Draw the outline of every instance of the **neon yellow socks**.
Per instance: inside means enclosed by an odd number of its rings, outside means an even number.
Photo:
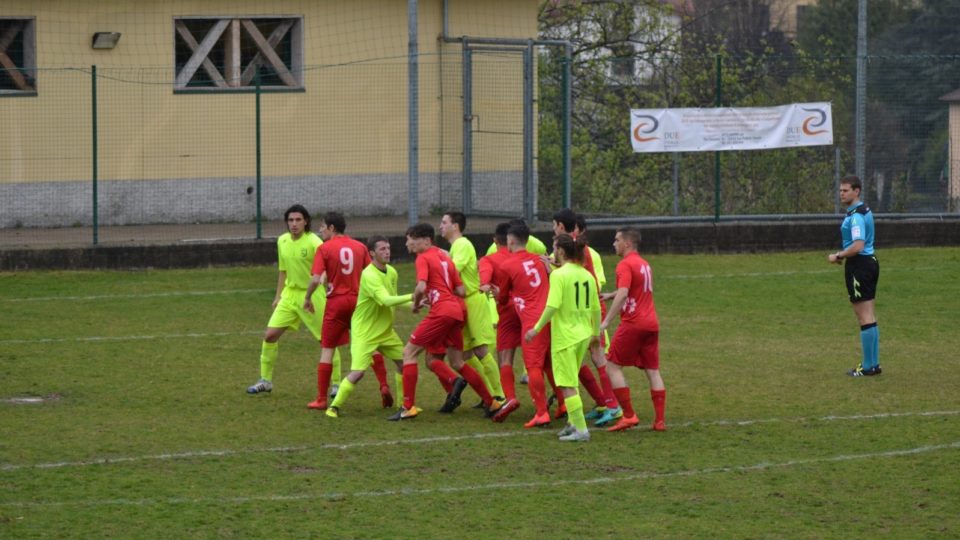
[[[270,343],[263,340],[261,349],[260,366],[261,379],[268,381],[272,381],[274,365],[278,355],[278,343],[276,342]]]

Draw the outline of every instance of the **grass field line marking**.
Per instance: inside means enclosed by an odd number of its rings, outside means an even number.
[[[249,294],[271,292],[272,289],[262,289],[243,289],[221,290],[195,291],[173,291],[162,293],[123,294],[105,295],[75,296],[20,297],[3,299],[8,302],[28,302],[51,301],[81,301],[111,299],[167,298],[166,297],[222,295],[235,294]]]
[[[244,332],[189,333],[175,334],[140,335],[124,336],[100,336],[61,338],[14,339],[12,340],[0,340],[0,345],[17,344],[34,344],[49,343],[72,342],[98,342],[131,341],[191,338],[224,337],[250,335],[261,335],[263,331],[247,331]]]
[[[76,506],[142,506],[188,504],[243,504],[253,502],[280,502],[323,499],[368,498],[415,495],[428,495],[518,489],[553,488],[559,486],[607,484],[620,482],[665,479],[680,477],[689,477],[736,472],[752,472],[791,468],[801,466],[917,455],[944,450],[960,449],[960,440],[949,443],[870,453],[848,454],[774,462],[763,462],[750,465],[726,466],[663,472],[643,472],[613,476],[605,476],[577,479],[551,479],[539,481],[513,482],[498,482],[481,484],[365,491],[310,494],[246,496],[236,497],[176,497],[144,499],[111,499],[68,501],[27,502],[21,501],[0,502],[0,507],[17,507],[24,508]]]
[[[295,446],[237,449],[204,450],[137,456],[126,456],[79,461],[68,461],[31,464],[0,464],[0,471],[13,471],[27,469],[49,469],[130,463],[143,461],[187,459],[206,457],[227,457],[237,455],[264,453],[291,453],[315,450],[348,450],[352,449],[404,445],[416,445],[456,441],[543,435],[553,431],[532,431],[489,432],[450,436],[444,436],[345,443],[332,443],[315,446]],[[818,417],[778,418],[751,420],[725,420],[671,424],[671,429],[695,426],[740,426],[767,423],[862,420],[904,417],[928,416],[945,416],[960,415],[960,410],[949,410],[945,411],[928,411],[839,416],[833,415]]]

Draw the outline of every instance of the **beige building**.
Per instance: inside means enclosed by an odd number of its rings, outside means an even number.
[[[100,224],[249,220],[254,216],[257,170],[261,169],[263,214],[274,218],[295,201],[316,211],[335,209],[363,215],[405,214],[408,188],[407,86],[407,2],[396,0],[253,1],[245,0],[5,0],[0,7],[0,227],[87,224],[93,211],[92,178],[96,173]],[[443,0],[419,1],[419,156],[421,212],[459,204],[463,130],[461,45],[439,39],[443,29]],[[502,38],[536,38],[538,0],[449,0],[449,35]],[[518,54],[490,55],[476,67],[472,102],[492,117],[520,118],[523,105],[523,73]],[[474,184],[501,198],[505,211],[519,213],[522,185],[516,181],[522,168],[519,140],[490,137],[473,161]],[[257,161],[257,80],[260,84],[260,157]]]

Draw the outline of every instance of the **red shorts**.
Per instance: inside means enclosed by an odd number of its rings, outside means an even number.
[[[524,338],[521,348],[524,364],[528,370],[532,368],[544,368],[550,354],[551,334],[551,328],[548,323],[536,336],[532,342],[527,342]],[[525,336],[526,331],[522,332]],[[534,327],[531,324],[530,328]]]
[[[659,369],[659,355],[658,338],[659,332],[641,329],[624,324],[620,324],[613,337],[610,349],[607,356],[608,360],[620,366],[634,366],[638,368],[652,370]]]
[[[497,325],[497,350],[499,351],[516,349],[522,345],[521,321],[512,305],[507,305],[506,309],[498,310],[499,316],[499,321]]]
[[[357,296],[349,295],[338,295],[327,298],[326,306],[323,317],[321,336],[321,343],[323,348],[334,348],[350,343],[350,322],[357,303]]]
[[[464,325],[464,321],[445,316],[438,316],[428,315],[418,325],[411,334],[409,342],[415,345],[422,347],[432,354],[444,354],[447,348],[463,349],[463,339],[462,332]]]

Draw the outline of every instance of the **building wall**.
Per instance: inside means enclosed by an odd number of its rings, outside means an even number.
[[[0,97],[4,144],[0,145],[0,186],[6,193],[0,205],[0,226],[47,224],[55,215],[41,206],[51,195],[85,208],[92,170],[91,65],[97,65],[99,179],[117,211],[115,223],[133,223],[149,215],[175,220],[190,219],[193,206],[177,200],[201,196],[216,206],[238,209],[225,219],[246,219],[250,210],[246,191],[255,175],[255,96],[250,93],[174,93],[174,17],[303,16],[304,91],[261,95],[262,177],[280,201],[303,200],[302,186],[334,184],[359,178],[354,187],[373,186],[362,192],[341,187],[347,194],[334,204],[319,193],[305,197],[326,205],[339,204],[344,209],[406,210],[407,156],[407,3],[395,0],[255,1],[107,0],[4,0],[0,16],[36,17],[37,97]],[[442,0],[420,1],[419,33],[420,63],[420,169],[429,181],[449,169],[440,150],[457,145],[462,132],[449,117],[461,95],[443,91],[443,81],[459,70],[459,47],[438,41],[442,28]],[[537,0],[450,0],[450,34],[495,37],[536,37]],[[522,117],[522,71],[510,71],[500,75],[497,107],[504,114]],[[473,163],[479,173],[517,173],[491,152]],[[95,31],[122,32],[119,44],[114,50],[92,50],[90,40]],[[439,183],[428,181],[421,191],[421,207],[429,208]],[[53,219],[60,226],[86,222],[82,212]],[[175,207],[158,211],[159,204]]]

